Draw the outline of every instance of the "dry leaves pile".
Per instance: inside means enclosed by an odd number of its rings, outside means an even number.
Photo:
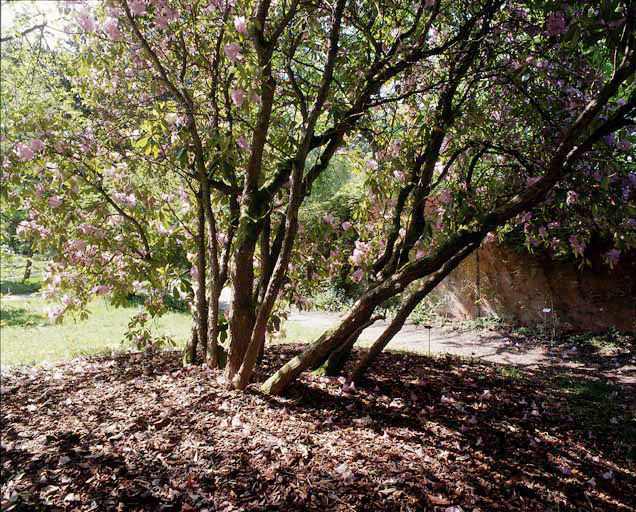
[[[263,396],[255,385],[244,393],[226,390],[219,373],[198,367],[182,368],[176,351],[151,354],[125,354],[35,368],[14,369],[2,376],[2,510],[414,510],[466,511],[513,510],[634,510],[636,506],[636,465],[634,461],[634,387],[603,382],[612,399],[603,404],[559,386],[544,374],[505,376],[492,364],[384,353],[364,385],[355,388],[340,380],[308,375],[284,397]],[[281,345],[270,350],[260,378],[299,348]]]

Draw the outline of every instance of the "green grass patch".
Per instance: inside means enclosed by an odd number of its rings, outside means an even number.
[[[103,299],[94,301],[90,307],[91,314],[87,320],[80,320],[66,317],[61,324],[52,324],[42,312],[47,303],[40,297],[30,297],[25,299],[3,299],[0,315],[2,334],[0,341],[0,360],[3,365],[30,364],[69,359],[78,356],[85,356],[132,349],[130,344],[122,342],[130,317],[138,310],[134,307],[124,308],[116,308]],[[169,312],[153,324],[153,334],[170,336],[180,348],[184,345],[190,333],[191,319],[188,314]]]
[[[35,293],[40,289],[43,279],[43,272],[47,262],[33,258],[30,277],[26,280],[23,280],[24,272],[27,262],[27,258],[19,255],[9,254],[5,253],[2,253],[2,261],[0,267],[0,294],[5,295],[23,295]]]

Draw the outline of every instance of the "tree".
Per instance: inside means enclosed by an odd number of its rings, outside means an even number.
[[[170,281],[189,289],[186,255],[190,260],[195,323],[188,357],[193,361],[200,344],[211,367],[220,364],[218,296],[228,276],[233,289],[225,374],[235,388],[245,388],[264,348],[268,324],[290,278],[290,263],[303,256],[305,237],[298,243],[299,211],[317,179],[329,168],[339,151],[350,154],[355,146],[367,180],[368,194],[352,220],[324,216],[326,230],[353,230],[352,278],[364,292],[344,319],[271,377],[262,389],[279,393],[304,370],[327,363],[333,372],[339,371],[362,327],[373,321],[376,308],[414,288],[399,312],[391,332],[401,327],[402,318],[492,231],[547,200],[556,185],[578,173],[583,155],[592,159],[593,172],[607,172],[608,148],[602,138],[614,132],[628,144],[626,128],[634,116],[634,23],[626,2],[608,2],[598,11],[584,4],[563,6],[558,2],[519,3],[502,0],[485,0],[467,5],[431,0],[409,4],[270,2],[197,2],[124,0],[70,13],[82,29],[69,43],[61,68],[76,104],[73,110],[46,123],[38,116],[17,122],[4,166],[16,182],[32,172],[33,193],[28,199],[34,222],[46,224],[58,246],[57,272],[67,273],[57,286],[75,294],[67,308],[83,306],[95,291],[125,292],[144,281],[152,291],[149,306],[160,313],[162,291]],[[74,228],[77,239],[69,244],[68,233],[74,217],[85,217]],[[348,256],[346,251],[321,253],[322,260]]]

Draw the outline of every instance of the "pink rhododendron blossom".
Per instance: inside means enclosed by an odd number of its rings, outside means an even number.
[[[167,28],[169,24],[169,21],[165,14],[161,13],[155,17],[155,24],[157,28],[162,29],[162,30]]]
[[[367,169],[372,170],[377,170],[379,166],[377,161],[373,159],[368,161],[367,161],[366,165]]]
[[[177,8],[165,8],[164,13],[163,13],[165,17],[168,21],[170,23],[174,23],[178,21],[180,16],[179,17],[179,12]]]
[[[144,0],[131,0],[128,5],[129,5],[130,10],[133,15],[142,15],[146,12],[146,8]]]
[[[56,208],[62,205],[63,203],[63,198],[60,196],[52,196],[48,198],[48,203],[51,207]]]
[[[439,199],[442,204],[449,204],[452,200],[452,193],[448,190],[443,190],[439,195]]]
[[[224,53],[230,60],[234,61],[241,60],[243,56],[240,52],[240,45],[237,43],[227,43],[224,47]]]
[[[393,175],[398,181],[402,183],[406,182],[407,178],[407,174],[406,172],[402,170],[397,170],[399,171],[394,171]]]
[[[34,157],[34,153],[33,149],[24,143],[20,142],[14,146],[14,152],[17,156],[20,161],[25,161],[29,160]]]
[[[614,267],[619,261],[621,253],[621,251],[615,248],[605,253],[605,258],[611,268],[615,268]]]
[[[33,139],[30,143],[30,147],[33,152],[37,152],[45,148],[45,144],[42,140],[38,139]]]
[[[104,30],[111,40],[116,41],[123,41],[123,36],[120,30],[119,25],[117,20],[113,18],[109,18],[103,23],[102,29]]]
[[[423,259],[426,255],[426,251],[423,249],[419,249],[416,251],[415,258],[416,260]]]
[[[237,139],[237,144],[240,150],[243,151],[247,151],[250,149],[250,145],[248,141],[245,137],[241,136]]]
[[[58,323],[62,320],[64,313],[64,308],[60,306],[49,306],[44,308],[44,312],[50,320],[54,323]]]
[[[560,35],[566,31],[566,21],[564,15],[560,10],[549,15],[546,21],[546,31],[548,36],[556,36]]]
[[[242,106],[244,102],[246,97],[245,95],[245,91],[241,89],[233,89],[231,93],[231,97],[232,101],[237,107],[241,107]]]
[[[86,249],[86,245],[84,241],[80,240],[75,240],[70,243],[69,247],[74,250],[79,251],[83,251]]]
[[[137,280],[135,280],[134,282],[133,280],[132,286],[133,292],[137,293],[142,291],[144,290],[144,286],[143,283]]]
[[[337,224],[336,218],[333,216],[334,215],[330,213],[322,217],[322,220],[333,228],[335,228]]]
[[[191,278],[196,280],[198,278],[199,274],[198,267],[196,266],[192,266],[189,272]]]
[[[242,34],[247,35],[248,33],[246,21],[246,18],[243,16],[235,16],[234,21],[234,26],[237,31],[238,32]]]
[[[111,292],[113,288],[111,285],[101,285],[93,288],[92,291],[95,295],[103,295],[107,294]]]
[[[489,232],[486,237],[486,243],[494,243],[496,240],[496,233],[494,232]]]
[[[348,221],[344,221],[341,226],[344,231],[348,231],[351,227],[351,223]]]
[[[586,244],[583,242],[579,241],[576,235],[571,235],[569,238],[569,243],[575,255],[582,257],[585,250]]]
[[[570,190],[567,194],[566,203],[567,205],[571,205],[577,202],[578,194],[574,191]]]
[[[92,17],[86,9],[82,9],[84,10],[79,11],[76,16],[76,20],[78,24],[84,31],[89,32],[94,32],[95,28],[95,23]]]
[[[351,279],[353,283],[357,283],[361,282],[364,276],[364,273],[362,269],[358,268],[351,276]]]
[[[119,192],[114,194],[113,195],[113,199],[119,203],[125,206],[132,208],[136,206],[137,202],[137,199],[134,193],[128,194]]]

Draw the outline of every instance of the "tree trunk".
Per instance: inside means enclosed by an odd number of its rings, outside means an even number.
[[[32,243],[29,243],[29,245],[28,249],[26,253],[27,260],[23,275],[22,281],[23,283],[27,281],[30,277],[31,275],[32,266],[33,248]]]
[[[367,352],[363,355],[351,374],[349,380],[357,383],[376,358],[391,340],[401,329],[410,314],[417,305],[454,269],[458,266],[460,262],[479,246],[479,242],[468,246],[445,264],[436,272],[431,275],[425,281],[422,287],[410,295],[406,302],[400,309],[390,324]]]
[[[197,272],[196,307],[197,313],[196,317],[198,324],[198,340],[202,347],[204,355],[207,350],[208,322],[208,306],[206,294],[206,259],[205,216],[202,193],[200,188],[198,198],[198,213],[197,222],[198,226],[197,241]]]
[[[237,236],[237,246],[235,254],[235,264],[233,272],[232,283],[233,296],[229,326],[230,332],[230,340],[228,358],[226,368],[226,379],[232,381],[242,365],[244,358],[252,336],[256,315],[253,292],[254,274],[253,257],[257,239],[258,229],[256,222],[252,220],[255,216],[255,212],[242,213]],[[242,207],[247,208],[247,204]]]
[[[197,319],[195,317],[193,320],[190,337],[186,346],[183,352],[182,362],[184,366],[196,363],[196,353],[198,342],[198,332],[199,328]],[[196,317],[196,313],[192,316]]]
[[[345,364],[350,357],[354,346],[363,330],[382,318],[382,316],[375,316],[359,327],[351,336],[347,342],[330,354],[324,366],[324,373],[328,376],[338,376],[340,375]]]
[[[325,359],[332,350],[346,342],[357,328],[365,323],[376,306],[368,298],[362,297],[336,327],[328,330],[323,335],[300,354],[292,359],[271,376],[262,386],[262,391],[266,393],[277,394],[281,393],[287,385],[296,379],[301,373]]]

